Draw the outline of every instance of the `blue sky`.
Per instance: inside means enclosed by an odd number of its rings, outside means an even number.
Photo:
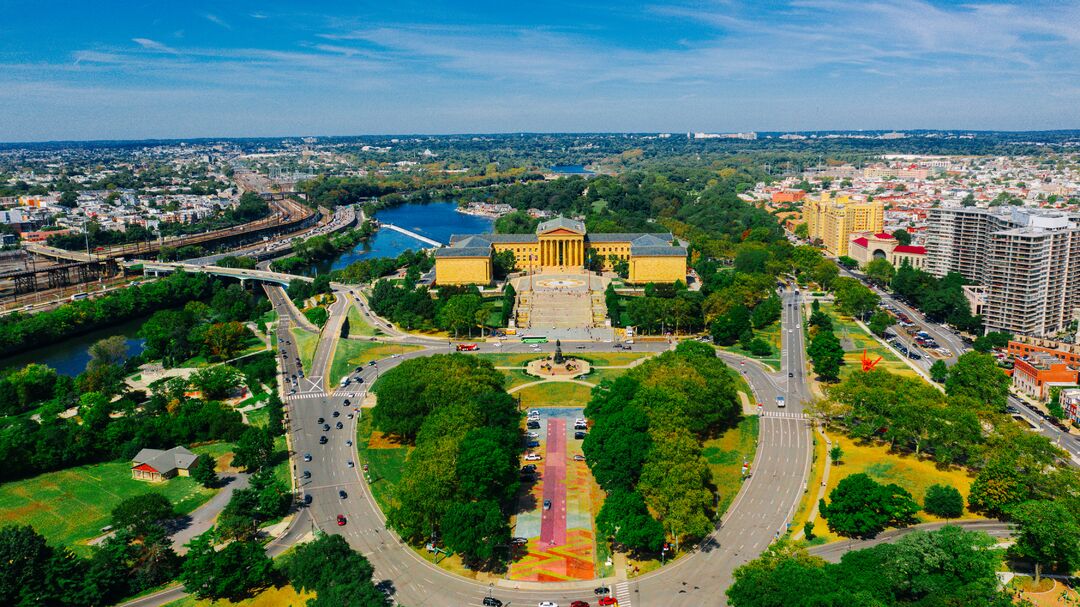
[[[1080,128],[1080,4],[1075,2],[966,3],[877,0],[714,1],[654,2],[584,0],[579,2],[367,2],[48,1],[0,0],[0,141],[171,137],[545,131],[702,131],[930,128],[959,129],[1033,129]]]

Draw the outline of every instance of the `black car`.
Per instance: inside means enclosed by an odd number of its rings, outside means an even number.
[[[325,423],[325,419],[323,417],[319,417],[317,420],[317,423],[321,424]]]
[[[341,499],[345,499],[348,497],[347,492],[343,490],[339,490],[339,498]]]
[[[537,421],[531,420],[527,422],[527,428],[530,429],[539,429],[541,424]]]
[[[339,420],[336,424],[336,428],[340,430],[341,429],[343,429],[343,423],[340,421]]]
[[[789,372],[788,375],[789,378],[793,378],[794,377],[793,372]]]
[[[584,439],[586,435],[586,432],[582,431],[576,431],[574,435],[574,439],[580,440]]]
[[[325,431],[329,431],[330,429],[330,428],[329,424],[323,424],[323,430]]]
[[[326,444],[328,441],[327,437],[324,435],[320,437],[319,443],[322,444]]]
[[[349,399],[344,399],[343,404],[344,406],[348,406],[351,404]]]
[[[311,472],[308,470],[304,470],[303,473],[303,478],[307,479],[311,478]]]
[[[521,471],[524,472],[532,472],[536,471],[537,467],[535,464],[526,464],[521,467]]]
[[[484,597],[482,604],[486,607],[502,607],[503,603],[499,600],[493,597]]]
[[[338,411],[333,411],[332,413],[332,417],[336,418],[340,416],[340,412]]]
[[[540,445],[539,441],[531,440],[526,442],[526,447],[529,448],[538,448]]]
[[[303,499],[305,505],[309,505],[312,503],[312,499],[313,499],[311,494],[305,494],[305,495]]]

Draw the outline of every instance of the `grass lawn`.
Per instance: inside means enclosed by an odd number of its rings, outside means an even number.
[[[811,510],[817,503],[817,497],[827,459],[827,446],[816,431],[812,433],[813,447],[813,453],[809,477],[807,483],[809,490],[804,493],[795,512],[791,529],[792,533],[803,529]],[[815,522],[815,539],[809,544],[816,544],[825,543],[825,539],[821,538],[821,534],[827,532],[826,523],[819,518]]]
[[[568,357],[576,357],[587,361],[594,366],[623,366],[631,364],[640,359],[654,356],[654,354],[627,352],[612,352],[608,353],[600,352],[576,353],[572,350],[568,351],[564,350],[564,354]]]
[[[539,378],[529,375],[523,371],[518,369],[508,370],[505,369],[500,372],[507,378],[503,386],[508,390],[520,385],[540,380]]]
[[[478,353],[473,356],[492,362],[495,367],[513,367],[522,366],[531,361],[548,357],[547,353],[513,353],[509,354],[495,353]]]
[[[313,356],[316,349],[319,338],[319,334],[310,332],[293,326],[290,330],[293,340],[297,347],[298,354],[301,360],[303,370],[306,374],[310,374]]]
[[[347,314],[347,318],[349,322],[349,336],[355,336],[368,337],[382,334],[382,332],[370,325],[356,305],[350,306]]]
[[[368,484],[374,498],[385,514],[393,505],[393,488],[400,479],[402,468],[410,448],[386,440],[377,432],[373,431],[370,414],[365,414],[357,424],[358,431],[357,442],[359,464],[368,464]]]
[[[208,600],[199,600],[192,596],[188,596],[173,602],[168,603],[163,607],[275,607],[283,605],[304,605],[306,601],[316,597],[315,592],[298,592],[289,584],[279,588],[271,587],[250,598],[236,602],[225,600],[218,601]]]
[[[4,484],[0,488],[0,525],[13,524],[29,524],[51,542],[66,545],[85,555],[90,550],[81,543],[100,535],[100,529],[109,523],[111,510],[124,498],[151,492],[161,493],[169,499],[180,513],[190,513],[216,493],[218,489],[205,489],[189,477],[177,477],[163,483],[152,483],[131,479],[130,462],[126,460],[81,466]],[[194,452],[217,458],[233,448],[228,442],[192,448]]]
[[[403,344],[388,344],[363,340],[344,339],[338,341],[331,366],[329,381],[331,385],[335,385],[356,367],[366,365],[371,361],[390,357],[394,354],[401,354],[422,349],[422,346],[418,346]]]
[[[629,369],[621,368],[612,368],[608,369],[593,369],[586,375],[578,377],[578,379],[591,383],[598,384],[605,380],[610,379],[612,380],[623,375],[629,371]]]
[[[759,418],[754,416],[744,416],[737,426],[729,430],[719,437],[705,441],[702,454],[708,464],[719,495],[719,512],[724,512],[734,499],[741,487],[742,481],[742,465],[744,461],[753,462],[758,440]]]
[[[841,379],[847,378],[852,373],[861,371],[861,362],[864,349],[868,358],[875,359],[879,356],[883,358],[876,366],[895,374],[907,377],[919,377],[916,373],[902,360],[888,348],[877,341],[875,337],[864,330],[850,317],[840,315],[830,303],[821,305],[822,310],[830,314],[833,320],[835,333],[845,347],[844,364],[841,368]]]
[[[525,388],[512,394],[516,398],[520,398],[520,403],[523,408],[550,407],[584,407],[589,401],[591,394],[591,388],[577,383],[569,382],[550,381]]]
[[[753,392],[745,378],[741,373],[730,367],[727,367],[728,373],[732,378],[736,391],[744,393],[749,401],[752,403],[756,403],[756,398]]]
[[[909,491],[918,503],[922,504],[927,488],[934,484],[943,484],[955,487],[962,495],[966,504],[969,491],[974,476],[962,469],[939,469],[933,461],[919,459],[913,456],[890,453],[887,446],[870,443],[857,443],[848,437],[838,433],[830,433],[830,438],[843,449],[844,454],[839,465],[832,467],[826,489],[826,499],[842,478],[852,474],[865,473],[881,484],[895,483]],[[825,521],[820,519],[815,524],[815,534],[831,541],[841,539],[828,531]],[[925,522],[943,520],[921,511],[918,516]],[[974,514],[966,511],[962,518],[979,518]]]

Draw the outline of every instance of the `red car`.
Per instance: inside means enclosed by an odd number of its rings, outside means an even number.
[[[339,526],[344,526],[346,523],[346,519],[344,515],[340,514],[339,514],[336,519],[338,527]]]
[[[600,598],[598,604],[601,606],[618,606],[618,601],[614,597],[608,596]]]
[[[589,603],[585,601],[577,600],[579,601],[573,601],[570,605],[570,607],[590,607]]]

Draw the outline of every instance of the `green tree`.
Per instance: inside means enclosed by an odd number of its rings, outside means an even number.
[[[1011,516],[1017,524],[1019,533],[1012,551],[1022,558],[1031,560],[1035,566],[1035,583],[1039,584],[1044,566],[1055,567],[1068,575],[1080,567],[1080,522],[1076,511],[1070,511],[1062,502],[1047,500],[1036,500],[1022,503],[1011,510]]]
[[[180,578],[186,590],[202,599],[223,599],[238,600],[248,597],[254,590],[264,587],[272,581],[273,565],[260,543],[248,541],[233,541],[217,552],[211,541],[211,531],[192,539],[189,550],[181,567]]]
[[[883,310],[877,309],[872,315],[869,320],[868,327],[871,331],[873,333],[878,336],[884,336],[885,332],[894,322],[891,316]]]
[[[482,305],[482,300],[479,295],[469,294],[453,295],[440,309],[438,315],[440,325],[448,330],[452,331],[457,338],[462,330],[468,330],[471,336],[471,330],[476,324],[476,316]]]
[[[844,537],[859,538],[872,538],[889,526],[903,526],[913,523],[919,508],[908,492],[896,484],[881,485],[862,472],[845,477],[829,495],[829,502],[820,499],[819,511],[826,520],[830,530]]]
[[[243,382],[243,374],[236,368],[228,365],[220,364],[202,368],[190,377],[191,384],[200,391],[204,399],[217,399],[226,397],[234,393]]]
[[[945,383],[949,376],[948,367],[944,361],[938,358],[930,367],[929,372],[932,380],[938,383]]]
[[[751,323],[754,329],[761,329],[779,320],[782,312],[782,303],[779,297],[774,294],[764,300],[756,306],[755,306],[751,315]]]
[[[839,377],[840,368],[843,362],[844,351],[839,341],[831,330],[822,330],[818,329],[811,341],[807,351],[811,359],[814,371],[823,381],[836,381]]]
[[[752,330],[751,317],[750,311],[744,305],[735,305],[725,314],[714,320],[710,329],[713,340],[719,345],[732,345],[747,331]]]
[[[616,542],[625,546],[631,550],[652,553],[658,552],[665,540],[663,526],[650,515],[644,500],[639,492],[619,488],[612,491],[608,494],[596,518],[597,530],[604,537],[611,538]]]
[[[836,309],[843,314],[860,317],[872,311],[880,302],[880,296],[854,279],[846,277],[840,277],[833,281],[832,289],[835,295]]]
[[[215,464],[213,459],[209,454],[199,456],[189,470],[190,476],[197,482],[204,487],[209,488],[216,486],[219,480],[215,469]]]
[[[811,541],[815,539],[814,526],[815,528],[814,521],[810,520],[807,520],[804,525],[803,530],[804,535],[807,541]]]
[[[905,228],[900,228],[892,232],[892,236],[897,240],[900,245],[910,245],[912,241],[912,236]]]
[[[794,232],[797,237],[803,239],[808,238],[808,226],[806,223],[802,223],[795,226]]]
[[[441,528],[444,542],[448,548],[463,555],[467,561],[474,563],[488,561],[496,555],[496,548],[501,545],[508,545],[510,538],[509,524],[496,502],[485,500],[476,502],[454,503],[448,509],[442,521]]]
[[[953,519],[958,518],[962,515],[964,506],[963,497],[957,489],[951,486],[939,484],[934,484],[928,488],[924,500],[923,510],[930,514],[947,519]]]
[[[274,450],[273,439],[267,431],[262,428],[251,427],[243,432],[236,444],[233,465],[251,471],[256,471],[266,466],[270,463]]]
[[[844,454],[842,447],[838,444],[834,444],[834,446],[829,450],[829,454],[830,460],[833,465],[838,465],[842,459]]]
[[[837,260],[842,266],[848,269],[855,269],[859,266],[859,262],[853,258],[846,256],[840,256]]]
[[[304,316],[314,325],[321,328],[327,322],[329,315],[328,311],[323,306],[315,306],[304,311]]]
[[[992,356],[975,352],[968,352],[958,357],[956,362],[948,369],[948,377],[945,383],[946,391],[949,396],[965,396],[1003,412],[1007,401],[1010,379],[997,365],[995,360]]]
[[[515,270],[517,261],[512,250],[503,250],[495,254],[492,259],[492,265],[493,277],[497,280],[505,279],[507,275],[511,273]]]
[[[870,281],[880,286],[885,286],[890,284],[895,275],[895,270],[891,263],[884,259],[879,259],[875,258],[865,265],[864,272]]]
[[[163,494],[151,492],[125,498],[114,507],[111,512],[111,520],[114,527],[129,529],[137,536],[147,535],[160,528],[168,521],[178,516],[172,504]]]
[[[236,320],[223,323],[215,323],[205,328],[204,343],[210,355],[219,360],[231,359],[244,350],[248,339],[251,335],[251,331],[244,325]]]

